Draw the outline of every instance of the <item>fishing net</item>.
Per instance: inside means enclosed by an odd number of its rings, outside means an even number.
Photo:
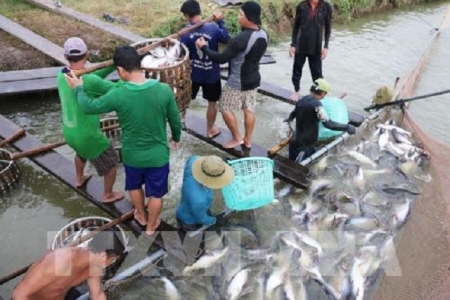
[[[447,185],[450,180],[450,146],[434,139],[421,128],[414,120],[405,106],[404,111],[404,120],[402,126],[414,132],[415,138],[423,144],[423,148],[431,155],[430,166],[431,182],[425,184],[421,193],[416,200],[409,219],[401,234],[396,241],[396,251],[401,273],[397,276],[384,276],[374,299],[378,300],[387,299],[409,300],[416,299],[450,299],[450,253],[449,249],[450,237],[448,223],[448,217],[450,213],[450,191]],[[400,90],[400,98],[405,98],[413,95],[431,46],[431,42],[417,66],[405,82]],[[440,30],[446,27],[450,17],[448,9]]]

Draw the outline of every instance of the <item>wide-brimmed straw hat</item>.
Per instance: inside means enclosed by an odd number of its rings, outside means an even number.
[[[192,165],[192,173],[194,177],[198,182],[207,187],[213,189],[220,189],[226,186],[231,183],[234,177],[234,170],[218,156],[204,156],[196,159]]]
[[[390,102],[394,96],[394,91],[390,88],[387,86],[383,86],[378,89],[373,97],[372,102],[374,104],[384,104]]]

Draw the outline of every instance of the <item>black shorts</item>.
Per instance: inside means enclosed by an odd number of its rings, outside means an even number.
[[[193,82],[192,83],[192,90],[191,99],[195,99],[201,87],[202,89],[203,94],[203,98],[207,100],[212,102],[216,102],[219,101],[221,94],[222,90],[222,86],[220,78],[216,83],[208,84],[204,84]]]

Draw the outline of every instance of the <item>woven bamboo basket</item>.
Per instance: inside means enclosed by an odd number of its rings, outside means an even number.
[[[19,180],[20,174],[18,166],[15,161],[11,160],[12,155],[10,152],[4,149],[0,149],[0,194],[8,190]]]
[[[192,86],[191,75],[191,70],[188,47],[180,43],[181,50],[179,59],[171,66],[154,68],[143,68],[146,77],[156,79],[169,85],[172,89],[175,95],[179,110],[182,112],[186,110],[189,106],[191,101],[191,90]],[[133,47],[140,48],[161,40],[162,39],[149,39],[132,44]],[[163,43],[162,47],[166,49],[179,43],[177,40],[171,39],[167,43]]]
[[[119,157],[119,161],[122,162],[121,140],[122,130],[120,127],[119,128],[111,130],[105,131],[104,133],[106,137],[110,140]],[[118,118],[115,116],[110,116],[108,117],[102,118],[100,121],[100,127],[103,128],[113,125],[118,124]]]
[[[98,216],[92,216],[88,217],[84,217],[76,219],[66,225],[57,232],[52,242],[51,250],[54,250],[58,248],[61,248],[68,244],[85,233],[88,233],[112,221],[111,219]],[[114,275],[127,255],[125,251],[122,255],[108,265],[105,269],[105,273],[104,280]],[[126,231],[120,226],[116,225],[118,236],[126,249],[129,242],[129,238]],[[76,247],[87,247],[87,245],[90,240],[88,240]]]

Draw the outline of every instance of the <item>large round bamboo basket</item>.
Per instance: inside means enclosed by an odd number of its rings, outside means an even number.
[[[112,221],[111,219],[103,217],[97,216],[92,216],[88,217],[84,217],[76,219],[66,225],[57,232],[52,242],[51,250],[63,247],[74,240],[74,238],[81,237],[84,230],[87,232],[92,231]],[[105,274],[104,279],[108,278],[114,275],[118,268],[125,258],[128,250],[126,250],[123,254],[115,260],[108,265],[105,269]],[[116,225],[118,236],[125,248],[126,249],[129,242],[129,238],[126,231],[120,226]],[[83,243],[76,247],[87,247],[87,245],[90,240],[88,240]],[[78,233],[82,233],[79,236]]]
[[[122,130],[120,126],[119,128],[111,130],[105,131],[104,133],[106,137],[110,140],[112,145],[115,149],[119,157],[119,161],[122,162],[121,141]],[[118,118],[115,116],[107,116],[109,117],[102,118],[100,121],[100,128],[104,128],[113,125],[118,124]]]
[[[20,174],[19,169],[15,161],[11,160],[12,155],[10,152],[4,149],[0,149],[0,194],[10,189],[19,179]]]
[[[180,58],[171,66],[155,68],[144,68],[145,74],[147,78],[152,78],[168,84],[172,89],[175,95],[179,110],[182,112],[186,110],[189,106],[191,101],[191,90],[192,86],[191,77],[191,70],[188,47],[180,43],[181,50]],[[162,40],[158,38],[149,39],[132,44],[133,47],[140,48]],[[162,47],[167,49],[172,46],[179,43],[177,40],[171,39],[167,43],[163,43]]]

